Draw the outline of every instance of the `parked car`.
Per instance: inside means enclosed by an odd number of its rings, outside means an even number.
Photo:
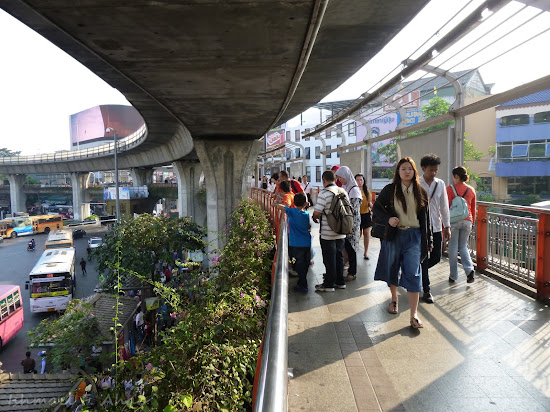
[[[73,233],[73,239],[83,238],[86,234],[86,231],[82,229],[74,229],[72,233]]]
[[[103,243],[103,239],[98,237],[93,237],[88,240],[88,246],[90,249],[94,249],[101,245]]]

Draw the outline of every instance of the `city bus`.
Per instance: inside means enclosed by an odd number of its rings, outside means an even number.
[[[45,250],[51,249],[64,248],[73,248],[74,244],[72,231],[67,229],[61,229],[59,230],[55,230],[49,233],[48,238],[45,243]]]
[[[20,288],[18,285],[0,285],[0,352],[3,346],[10,340],[22,329],[24,320],[23,307],[22,308]]]
[[[12,236],[13,228],[13,223],[5,220],[0,220],[0,235],[4,238],[9,238]]]
[[[75,248],[64,248],[62,249],[53,249],[44,251],[42,255],[30,273],[29,279],[26,283],[26,290],[30,287],[31,291],[30,298],[30,308],[32,313],[43,312],[64,311],[69,303],[72,299],[74,293],[75,283]]]
[[[43,215],[31,216],[31,219],[33,227],[33,232],[36,234],[42,233],[49,234],[51,231],[63,228],[63,220],[62,215],[58,214],[56,215]]]
[[[30,216],[17,216],[4,219],[2,222],[5,222],[7,226],[6,231],[7,232],[6,236],[2,235],[4,237],[8,237],[15,238],[19,236],[33,235],[33,227],[32,222]]]

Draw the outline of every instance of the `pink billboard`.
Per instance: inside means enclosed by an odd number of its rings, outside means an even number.
[[[95,141],[112,140],[112,134],[105,134],[106,128],[110,127],[117,131],[117,137],[125,137],[130,135],[140,128],[144,124],[144,120],[133,106],[115,105],[103,105],[96,106],[70,116],[70,125],[71,147],[76,148],[78,144],[87,143],[91,143]]]

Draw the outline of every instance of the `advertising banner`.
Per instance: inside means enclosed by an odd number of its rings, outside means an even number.
[[[285,129],[281,128],[274,128],[276,129],[271,129],[266,135],[266,150],[276,147],[285,143]]]
[[[105,187],[104,190],[104,200],[113,200],[117,198],[116,193],[116,187]],[[130,198],[130,188],[128,187],[119,187],[119,192],[121,201],[122,200],[129,200]]]

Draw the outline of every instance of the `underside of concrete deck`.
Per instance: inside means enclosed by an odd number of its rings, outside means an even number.
[[[372,239],[369,251],[370,260],[362,260],[363,248],[358,252],[359,262],[357,280],[346,283],[348,289],[322,293],[314,292],[314,285],[321,282],[324,269],[318,239],[318,230],[314,231],[315,262],[308,275],[309,294],[300,294],[292,290],[296,278],[290,278],[289,307],[289,368],[293,368],[293,377],[289,384],[289,411],[296,411],[526,411],[550,411],[550,308],[481,275],[477,276],[474,284],[467,284],[463,271],[459,268],[461,278],[453,286],[448,283],[449,270],[448,261],[444,259],[430,271],[435,304],[420,303],[419,314],[426,327],[414,331],[409,325],[409,307],[405,290],[400,289],[399,315],[391,315],[387,309],[390,299],[389,290],[385,283],[373,280],[380,245],[377,239]]]

